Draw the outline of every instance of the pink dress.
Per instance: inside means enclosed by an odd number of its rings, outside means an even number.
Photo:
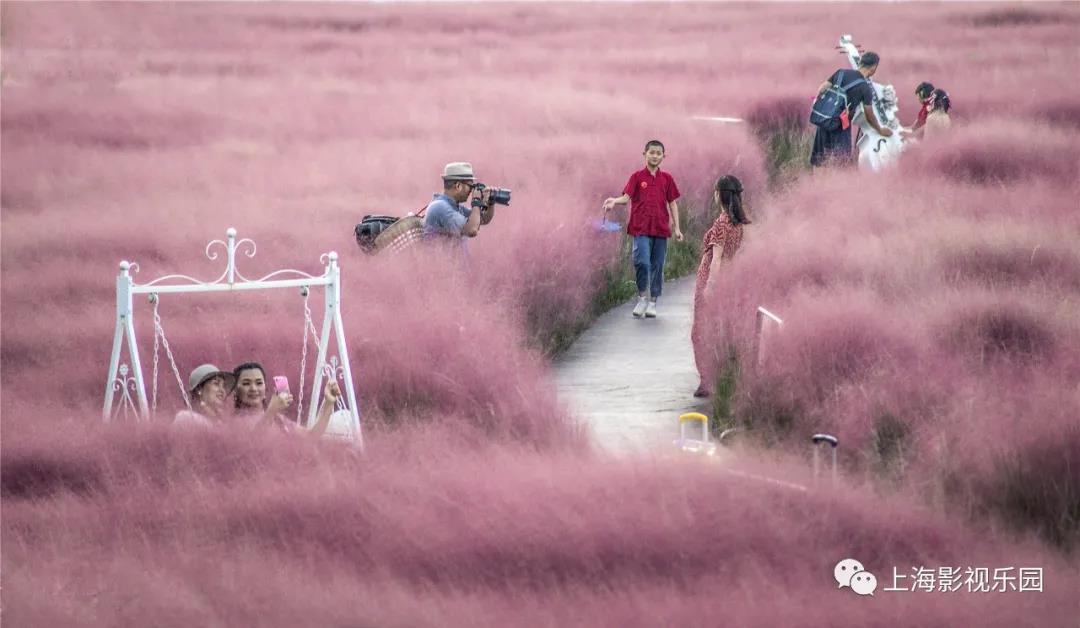
[[[715,365],[715,348],[700,346],[707,341],[704,335],[708,310],[705,291],[706,285],[714,259],[714,246],[719,248],[722,260],[730,260],[735,254],[741,244],[743,233],[743,225],[733,225],[726,212],[722,212],[704,235],[702,247],[702,255],[697,272],[695,289],[693,322],[691,336],[698,371],[705,389],[711,391],[713,379],[712,372]]]

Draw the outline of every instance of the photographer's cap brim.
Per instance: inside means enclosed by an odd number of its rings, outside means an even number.
[[[202,384],[215,377],[222,377],[225,382],[226,389],[231,390],[234,388],[236,379],[233,373],[220,370],[215,365],[209,364],[203,364],[193,370],[189,378],[189,385],[188,392],[191,393]]]
[[[465,162],[454,162],[446,164],[442,177],[444,181],[475,181],[475,176],[471,163]]]

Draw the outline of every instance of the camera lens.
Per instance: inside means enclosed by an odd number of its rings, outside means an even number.
[[[491,203],[509,206],[511,199],[511,190],[500,188],[490,188],[490,194],[489,198]]]

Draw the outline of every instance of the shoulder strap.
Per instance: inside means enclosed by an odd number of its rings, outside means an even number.
[[[856,79],[844,86],[840,87],[840,89],[846,92],[847,90],[856,85],[866,82],[866,79],[860,76],[858,79]]]

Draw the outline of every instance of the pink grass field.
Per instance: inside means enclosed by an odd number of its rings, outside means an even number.
[[[1078,566],[1040,521],[1014,527],[994,500],[1032,499],[1036,511],[1077,491],[1078,328],[1077,173],[1080,91],[1060,76],[1079,60],[1077,5],[482,4],[4,3],[0,7],[2,102],[0,337],[3,621],[10,625],[929,625],[1070,625],[1077,617]],[[602,267],[614,261],[618,246],[585,226],[639,165],[643,143],[660,137],[691,212],[704,216],[715,177],[735,172],[749,189],[754,230],[719,285],[715,326],[746,340],[753,306],[767,304],[790,321],[772,345],[762,376],[741,382],[735,409],[749,419],[793,408],[792,445],[808,430],[829,428],[843,438],[843,485],[796,490],[675,457],[611,460],[594,454],[587,432],[557,402],[549,365],[529,340],[584,318]],[[209,279],[222,271],[202,250],[230,226],[259,243],[256,257],[239,261],[247,277],[289,267],[317,271],[321,252],[342,254],[345,327],[369,442],[367,454],[243,434],[178,434],[157,426],[100,425],[119,260],[139,262],[138,282],[177,271]],[[842,31],[883,55],[882,76],[897,85],[904,121],[914,118],[912,87],[927,78],[950,89],[957,122],[954,134],[886,176],[825,173],[769,195],[762,150],[748,128],[691,120],[692,115],[746,116],[765,103],[803,99],[842,62],[830,49]],[[300,296],[284,292],[161,299],[161,314],[183,375],[205,360],[227,367],[253,358],[298,381],[303,319]],[[364,213],[402,214],[427,204],[444,162],[471,160],[484,182],[514,189],[514,201],[471,243],[468,267],[434,250],[384,259],[361,256],[351,230]],[[885,592],[893,566],[907,574],[914,567],[1043,567],[1043,593]],[[911,427],[897,491],[873,482],[873,419],[886,411]],[[806,484],[804,461],[781,450],[736,456],[732,468]],[[849,555],[862,561],[881,583],[873,599],[836,587],[831,567]],[[140,300],[135,313],[145,372],[150,373],[151,307]],[[161,414],[171,415],[181,401],[163,360]],[[1001,472],[1021,487],[1004,492]]]
[[[761,304],[785,320],[783,330],[767,337],[762,367],[743,369],[732,404],[735,417],[802,447],[802,435],[824,430],[843,439],[842,461],[852,473],[887,470],[915,492],[980,520],[988,513],[1021,527],[1034,526],[1044,538],[1069,548],[1077,542],[1080,488],[1080,264],[1077,172],[1080,162],[1075,128],[980,118],[966,123],[940,142],[928,142],[906,155],[902,168],[867,182],[854,203],[836,202],[852,188],[844,173],[816,173],[765,204],[742,249],[710,292],[711,334],[703,343],[715,348],[718,364],[728,342],[735,342],[749,362],[754,333],[753,310]]]

